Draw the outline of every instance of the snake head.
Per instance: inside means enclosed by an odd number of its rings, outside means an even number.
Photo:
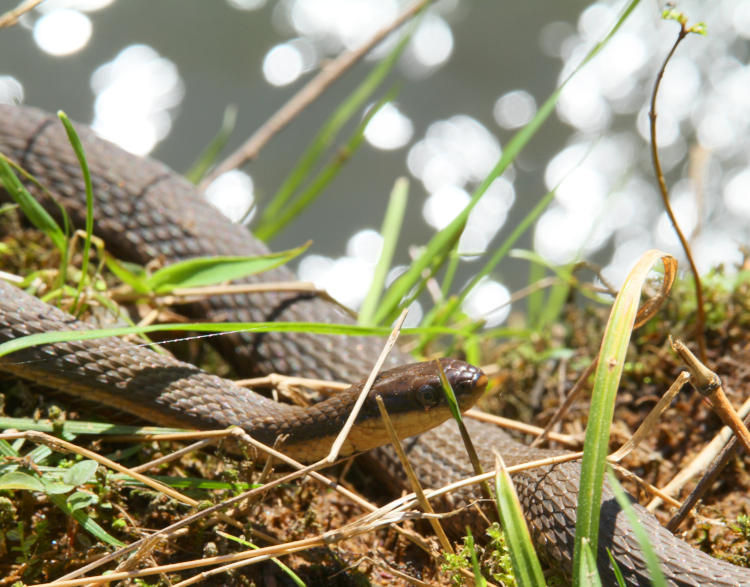
[[[451,415],[441,381],[439,367],[444,373],[455,394],[461,411],[468,409],[479,399],[487,386],[487,377],[479,368],[457,359],[444,358],[439,360],[409,364],[382,372],[374,383],[350,437],[354,444],[361,450],[364,444],[385,444],[389,442],[376,403],[376,396],[381,396],[400,439],[413,436],[432,428],[449,419]]]
[[[454,391],[462,412],[472,406],[483,393],[487,383],[487,376],[478,368],[454,358],[405,365],[382,372],[376,379],[339,454],[344,456],[391,443],[375,399],[380,395],[399,437],[405,438],[419,434],[442,423],[451,416],[440,378],[440,367]],[[334,438],[341,430],[364,386],[364,380],[329,399],[308,408],[298,408],[298,417],[288,419],[285,428],[277,426],[270,430],[259,429],[256,434],[259,439],[271,444],[276,436],[283,434],[288,437],[282,448],[299,460],[313,462],[327,455]],[[270,433],[269,439],[262,436]]]

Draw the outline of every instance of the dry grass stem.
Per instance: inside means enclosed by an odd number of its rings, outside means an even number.
[[[690,380],[690,375],[685,372],[681,372],[676,379],[666,392],[652,409],[633,435],[615,452],[608,457],[609,462],[619,462],[640,444],[655,428],[661,415],[669,406],[676,395],[684,385]]]
[[[159,458],[150,461],[139,466],[130,468],[130,471],[140,473],[178,459],[185,455],[199,450],[205,447],[216,443],[216,439],[203,439],[182,448],[173,451]]]
[[[637,475],[615,461],[608,461],[611,466],[620,473],[622,477],[633,481],[640,487],[649,493],[666,502],[673,507],[679,507],[683,504],[667,494],[662,490]]]
[[[239,386],[252,388],[257,387],[272,387],[281,390],[286,390],[292,388],[304,387],[310,389],[320,392],[333,391],[342,391],[350,387],[351,384],[326,380],[297,377],[278,374],[271,374],[267,376],[236,380],[233,382]]]
[[[381,397],[377,395],[376,400],[384,424],[389,435],[394,448],[420,505],[424,512],[430,514],[435,514],[434,510],[429,502],[426,498],[420,483],[407,457]],[[443,528],[438,519],[429,517],[429,521],[443,549],[450,554],[454,554],[454,550]]]
[[[0,439],[9,440],[22,438],[37,443],[43,444],[55,450],[63,451],[81,455],[85,458],[93,460],[104,466],[130,476],[149,487],[166,495],[186,505],[197,506],[198,502],[166,485],[123,466],[95,452],[42,432],[31,430],[18,432],[9,432],[0,434]]]
[[[668,530],[675,532],[687,515],[702,497],[708,489],[712,486],[719,474],[728,463],[737,450],[739,443],[737,436],[734,434],[727,444],[713,460],[707,469],[705,473],[678,511],[668,523],[666,526]],[[750,414],[745,419],[746,425],[750,425]]]
[[[360,410],[382,367],[388,355],[395,344],[404,321],[408,313],[408,308],[402,311],[400,316],[396,321],[392,331],[385,343],[383,348],[371,371],[363,388],[353,407],[351,412],[340,432],[333,443],[329,454],[325,460],[329,463],[333,463],[338,457],[338,455],[349,433],[355,422]]]
[[[488,413],[472,407],[463,414],[473,419],[489,423],[495,424],[502,428],[516,431],[531,435],[537,436],[541,434],[545,429],[518,421]],[[550,440],[572,448],[580,447],[583,441],[582,437],[554,432],[549,432],[547,437]]]
[[[7,11],[0,18],[0,28],[7,28],[15,25],[20,17],[31,10],[42,2],[44,0],[26,0],[15,8]]]
[[[330,465],[324,460],[309,466],[305,466],[280,452],[257,441],[251,437],[240,428],[232,428],[229,432],[240,441],[245,443],[272,456],[297,470],[292,472],[262,486],[245,492],[188,516],[160,530],[150,537],[136,541],[106,556],[64,576],[60,580],[72,579],[110,562],[137,549],[144,547],[152,540],[161,540],[166,535],[230,506],[260,495],[279,485],[290,482],[303,476],[308,475],[321,482],[326,486],[342,494],[367,511],[373,511],[375,507],[355,493],[341,486],[337,483],[320,474],[315,470]],[[144,477],[136,473],[134,477]],[[234,520],[230,523],[236,524]]]
[[[557,423],[567,412],[571,406],[578,398],[585,387],[584,385],[596,368],[598,361],[598,355],[584,371],[573,386],[563,402],[558,408],[539,436],[531,443],[532,448],[541,445],[549,436],[551,439],[551,430]]]
[[[728,426],[724,426],[704,448],[684,467],[679,471],[667,485],[662,488],[663,493],[672,496],[677,495],[689,480],[701,473],[706,471],[710,464],[722,451],[722,450],[733,437],[733,431]],[[750,398],[748,398],[738,410],[738,414],[743,418],[747,417],[750,412]],[[647,509],[653,511],[659,507],[662,503],[659,498],[655,498],[647,505]]]
[[[113,581],[125,580],[165,573],[170,573],[208,566],[243,562],[251,564],[317,547],[321,547],[379,529],[392,524],[430,516],[417,512],[392,512],[377,510],[375,517],[371,514],[335,530],[326,532],[314,537],[227,555],[209,557],[126,572],[115,572],[103,575],[58,580],[51,583],[38,584],[37,587],[72,587],[86,584],[97,585]]]

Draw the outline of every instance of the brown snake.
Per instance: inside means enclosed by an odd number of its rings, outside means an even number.
[[[119,258],[143,264],[155,258],[172,261],[198,256],[266,254],[267,250],[242,227],[231,223],[214,210],[188,182],[154,160],[136,157],[96,137],[86,126],[79,127],[95,188],[96,233]],[[351,381],[359,379],[368,373],[383,344],[378,338],[329,336],[289,333],[243,334],[217,337],[217,347],[239,373],[249,375],[272,372]],[[32,108],[0,105],[0,150],[33,175],[65,206],[76,226],[82,226],[85,215],[83,183],[79,165],[56,117]],[[575,528],[575,513],[580,463],[573,462],[536,469],[513,476],[535,543],[546,558],[559,564],[564,573],[570,574]],[[206,303],[184,307],[184,313],[218,321],[301,321],[351,323],[351,318],[330,302],[309,294],[275,292],[214,296]],[[676,585],[750,585],[750,571],[707,556],[666,531],[650,513],[636,504],[636,513],[646,529],[668,581]],[[644,557],[628,523],[606,484],[603,495],[597,562],[605,585],[615,584],[607,551],[611,550],[629,585],[649,585]],[[410,459],[424,487],[436,487],[472,474],[454,425],[449,422],[406,442]],[[499,451],[509,466],[561,452],[527,448],[491,425],[468,421],[471,434],[486,468],[494,467],[493,447]],[[43,327],[70,329],[50,308],[28,300],[7,285],[0,290],[0,341],[16,336],[29,326],[16,322],[26,312],[35,313]],[[372,459],[395,487],[405,487],[399,466],[389,449],[378,449]],[[243,422],[243,413],[234,414],[231,401],[221,422],[197,411],[188,418],[199,428]],[[109,355],[96,351],[102,340],[82,344],[75,357],[95,370]],[[283,266],[248,281],[291,281],[295,277]],[[465,515],[450,519],[460,532],[466,522],[481,526],[479,518],[468,509]],[[444,507],[460,505],[476,497],[470,490],[453,496]],[[394,350],[387,366],[411,362],[406,354]],[[30,190],[54,213],[54,207],[40,189],[29,184]],[[10,359],[16,360],[11,370],[25,376],[13,354],[0,367],[7,370]],[[172,405],[169,410],[192,409],[188,406]],[[108,373],[116,387],[117,370]]]

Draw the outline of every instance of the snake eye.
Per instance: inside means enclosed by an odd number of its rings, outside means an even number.
[[[438,404],[440,399],[438,391],[433,385],[425,384],[418,388],[417,393],[417,401],[426,409],[431,408]]]

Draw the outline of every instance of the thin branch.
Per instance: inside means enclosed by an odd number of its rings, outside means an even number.
[[[418,0],[408,7],[390,23],[376,32],[368,41],[358,48],[344,53],[324,66],[319,73],[277,111],[242,145],[206,176],[199,185],[199,189],[203,190],[221,174],[241,166],[255,158],[263,147],[269,142],[271,138],[286,126],[305,108],[316,99],[335,81],[360,60],[374,47],[393,31],[417,14],[428,4],[430,0]]]
[[[18,21],[21,16],[30,11],[42,2],[44,0],[26,0],[14,9],[9,10],[0,16],[0,28],[8,28],[17,24]]]
[[[676,232],[686,256],[694,277],[695,285],[697,310],[696,323],[696,339],[698,344],[700,357],[703,362],[707,361],[705,336],[704,332],[705,326],[705,315],[704,302],[701,282],[699,274],[693,258],[689,244],[680,227],[670,205],[668,190],[659,159],[656,135],[656,100],[659,88],[667,65],[674,54],[678,46],[687,35],[694,31],[685,27],[685,22],[681,19],[679,35],[663,63],[657,75],[651,98],[649,117],[650,125],[651,151],[654,169],[659,185],[660,191],[666,212]]]

